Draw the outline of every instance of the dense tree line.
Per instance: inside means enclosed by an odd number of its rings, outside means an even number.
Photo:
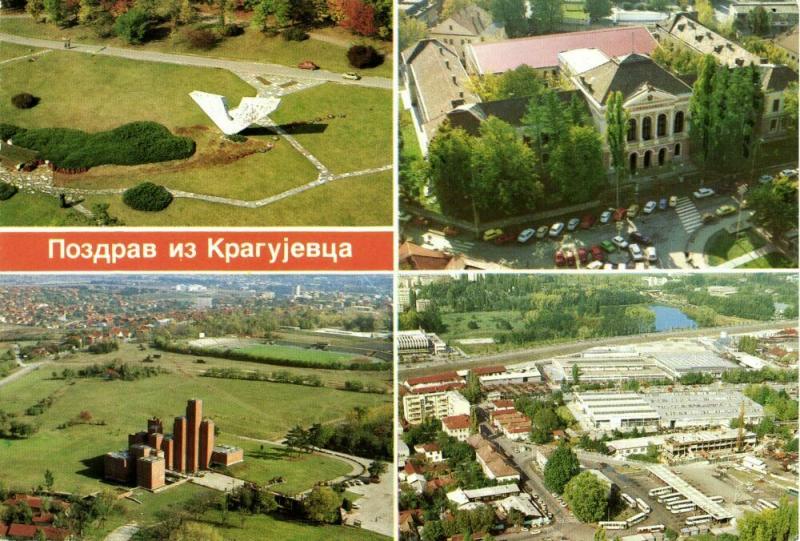
[[[59,377],[66,380],[82,378],[102,378],[108,380],[114,380],[133,381],[169,373],[169,371],[161,367],[149,366],[139,366],[116,359],[102,364],[95,364],[77,369],[69,368],[62,369],[60,375],[53,371],[53,378]]]
[[[292,375],[286,371],[278,371],[267,373],[256,370],[251,371],[232,368],[210,368],[201,375],[204,377],[208,377],[224,379],[231,379],[255,381],[262,381],[320,387],[324,384],[319,376],[302,374]]]
[[[745,389],[744,393],[747,397],[764,406],[765,413],[772,416],[779,421],[788,421],[798,419],[798,401],[791,398],[784,389],[777,390],[765,384],[759,385],[748,385]]]

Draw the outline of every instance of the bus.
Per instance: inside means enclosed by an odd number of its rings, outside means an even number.
[[[598,521],[598,526],[606,530],[622,530],[627,528],[627,521]]]
[[[642,499],[641,498],[637,498],[636,500],[637,506],[644,514],[650,513],[651,509],[649,505]]]
[[[627,519],[627,526],[630,527],[643,521],[647,518],[647,513],[642,512]]]
[[[763,499],[759,499],[758,502],[759,503],[765,508],[773,509],[777,509],[778,505],[772,502]]]
[[[798,489],[795,487],[789,487],[788,489],[787,487],[787,492],[789,495],[797,497],[798,495]]]
[[[684,498],[684,496],[678,493],[667,496],[663,496],[658,499],[659,503],[668,504],[679,500]]]
[[[681,514],[694,511],[697,507],[693,504],[684,504],[686,505],[670,508],[669,511],[673,514]]]
[[[668,508],[668,509],[672,507],[679,507],[688,504],[693,503],[692,500],[688,499],[683,499],[676,501],[672,502],[665,506]]]
[[[685,522],[687,526],[695,526],[701,524],[707,523],[712,521],[712,516],[707,514],[705,515],[697,515],[692,517],[688,517]]]
[[[625,493],[621,493],[620,498],[630,507],[636,507],[636,501],[629,495]]]
[[[660,487],[652,489],[647,493],[651,497],[662,495],[670,492],[673,491],[672,487],[668,486],[663,486],[665,487]]]
[[[713,496],[709,498],[712,502],[719,503],[724,503],[725,499],[721,496]]]
[[[638,533],[651,533],[662,532],[666,530],[666,526],[662,524],[653,525],[638,527],[637,530]]]

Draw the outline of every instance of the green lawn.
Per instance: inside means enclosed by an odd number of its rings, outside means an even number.
[[[268,344],[255,344],[247,347],[236,348],[239,351],[268,359],[285,359],[302,362],[346,362],[354,360],[354,355],[348,353],[344,353],[332,351],[326,351],[289,346]]]
[[[61,226],[81,226],[88,225],[84,216],[73,209],[61,209],[57,198],[48,195],[36,193],[34,194],[19,192],[6,201],[0,201],[0,226],[48,226],[52,227]]]
[[[738,267],[739,268],[759,269],[772,268],[791,268],[795,266],[792,262],[781,254],[776,252],[772,252]]]
[[[289,132],[306,148],[334,173],[342,173],[392,164],[392,91],[326,83],[306,90],[286,96],[271,118],[281,124],[319,119],[324,131]],[[342,115],[346,118],[327,119],[328,115]]]
[[[403,109],[400,114],[400,129],[402,141],[402,145],[400,155],[400,160],[407,160],[422,159],[422,154],[414,126],[410,111]]]
[[[26,56],[41,50],[36,48],[4,42],[0,42],[0,61],[3,61],[15,58]],[[2,25],[0,22],[0,28]]]
[[[243,525],[238,516],[228,520],[228,524],[223,526],[221,520],[221,513],[217,511],[209,511],[202,517],[203,521],[211,524],[220,531],[225,541],[253,541],[257,540],[304,541],[384,541],[389,538],[373,532],[352,527],[308,524],[284,519],[277,516],[260,515],[246,516]]]
[[[107,196],[92,196],[87,198],[87,203],[106,202],[110,204],[110,213],[129,226],[237,226],[386,226],[392,222],[392,177],[390,171],[382,173],[340,180],[303,192],[267,206],[254,209],[245,209],[197,200],[175,199],[164,212],[148,213],[133,210],[123,204],[119,198]]]
[[[261,444],[241,439],[233,439],[223,442],[245,448],[245,462],[228,468],[238,478],[264,485],[276,477],[284,477],[286,482],[272,485],[270,489],[287,494],[296,494],[312,488],[318,481],[333,479],[351,473],[351,467],[346,463],[321,454],[298,453],[264,443],[262,451]]]
[[[39,431],[27,440],[0,440],[0,467],[7,485],[27,487],[40,481],[46,468],[53,469],[56,481],[55,486],[58,490],[88,492],[106,486],[100,480],[102,464],[99,458],[108,451],[126,448],[128,434],[145,428],[147,418],[156,415],[169,422],[184,411],[187,400],[194,397],[204,400],[204,414],[215,421],[220,430],[220,437],[230,441],[238,435],[262,439],[279,439],[295,424],[306,426],[316,422],[325,423],[341,418],[357,406],[371,407],[389,401],[387,396],[339,391],[324,387],[316,388],[274,383],[206,378],[181,371],[131,382],[80,379],[72,383],[51,379],[51,370],[62,368],[59,362],[32,373],[5,386],[0,394],[0,410],[22,414],[27,407],[50,395],[56,395],[55,404],[42,415],[24,418],[39,425]],[[106,426],[78,425],[62,429],[57,428],[83,411],[90,411],[95,421],[105,421]],[[114,354],[87,357],[89,361],[100,362],[114,358]],[[57,449],[58,461],[51,460]],[[77,362],[63,363],[75,366]]]
[[[757,249],[765,245],[766,241],[756,233],[751,230],[744,232],[738,237],[723,230],[711,236],[705,247],[709,265],[716,266]]]
[[[374,40],[364,40],[339,29],[326,29],[320,33],[335,35],[336,41],[341,41],[342,45],[314,39],[308,39],[302,42],[286,41],[280,36],[270,37],[247,26],[243,35],[225,39],[210,51],[200,51],[191,49],[179,38],[168,38],[151,41],[141,46],[130,46],[117,38],[107,39],[98,38],[90,29],[79,27],[63,29],[51,24],[36,23],[32,19],[18,18],[0,18],[0,31],[23,36],[54,40],[62,40],[65,36],[77,43],[97,44],[183,54],[195,54],[201,56],[279,64],[293,67],[305,60],[312,60],[323,69],[335,72],[353,71],[347,60],[345,42],[368,41],[386,55],[384,63],[375,68],[358,71],[365,75],[391,78],[392,74],[392,66],[391,43]]]

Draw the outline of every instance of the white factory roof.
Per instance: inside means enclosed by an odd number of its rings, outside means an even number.
[[[692,372],[712,370],[718,371],[736,368],[735,364],[710,351],[698,351],[694,352],[654,352],[653,355],[657,362],[667,369],[677,374]]]
[[[507,484],[475,489],[464,490],[465,495],[471,500],[507,495],[518,494],[520,490],[516,483],[509,483]]]
[[[577,75],[606,63],[610,60],[608,56],[597,48],[578,48],[558,53],[558,58],[560,62],[566,65],[573,74]]]
[[[691,501],[698,507],[702,509],[708,514],[712,515],[715,520],[728,520],[734,517],[721,506],[717,503],[713,501],[707,496],[675,474],[668,467],[661,465],[648,466],[648,470],[662,481]]]
[[[512,509],[516,509],[525,516],[541,516],[540,512],[533,504],[530,495],[523,493],[507,497],[497,502],[497,505],[508,512]]]

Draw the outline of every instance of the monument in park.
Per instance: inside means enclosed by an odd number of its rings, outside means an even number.
[[[272,97],[243,97],[237,108],[230,110],[225,96],[198,91],[193,91],[189,95],[225,135],[233,135],[242,131],[251,125],[260,122],[276,109],[280,102],[280,98]]]

